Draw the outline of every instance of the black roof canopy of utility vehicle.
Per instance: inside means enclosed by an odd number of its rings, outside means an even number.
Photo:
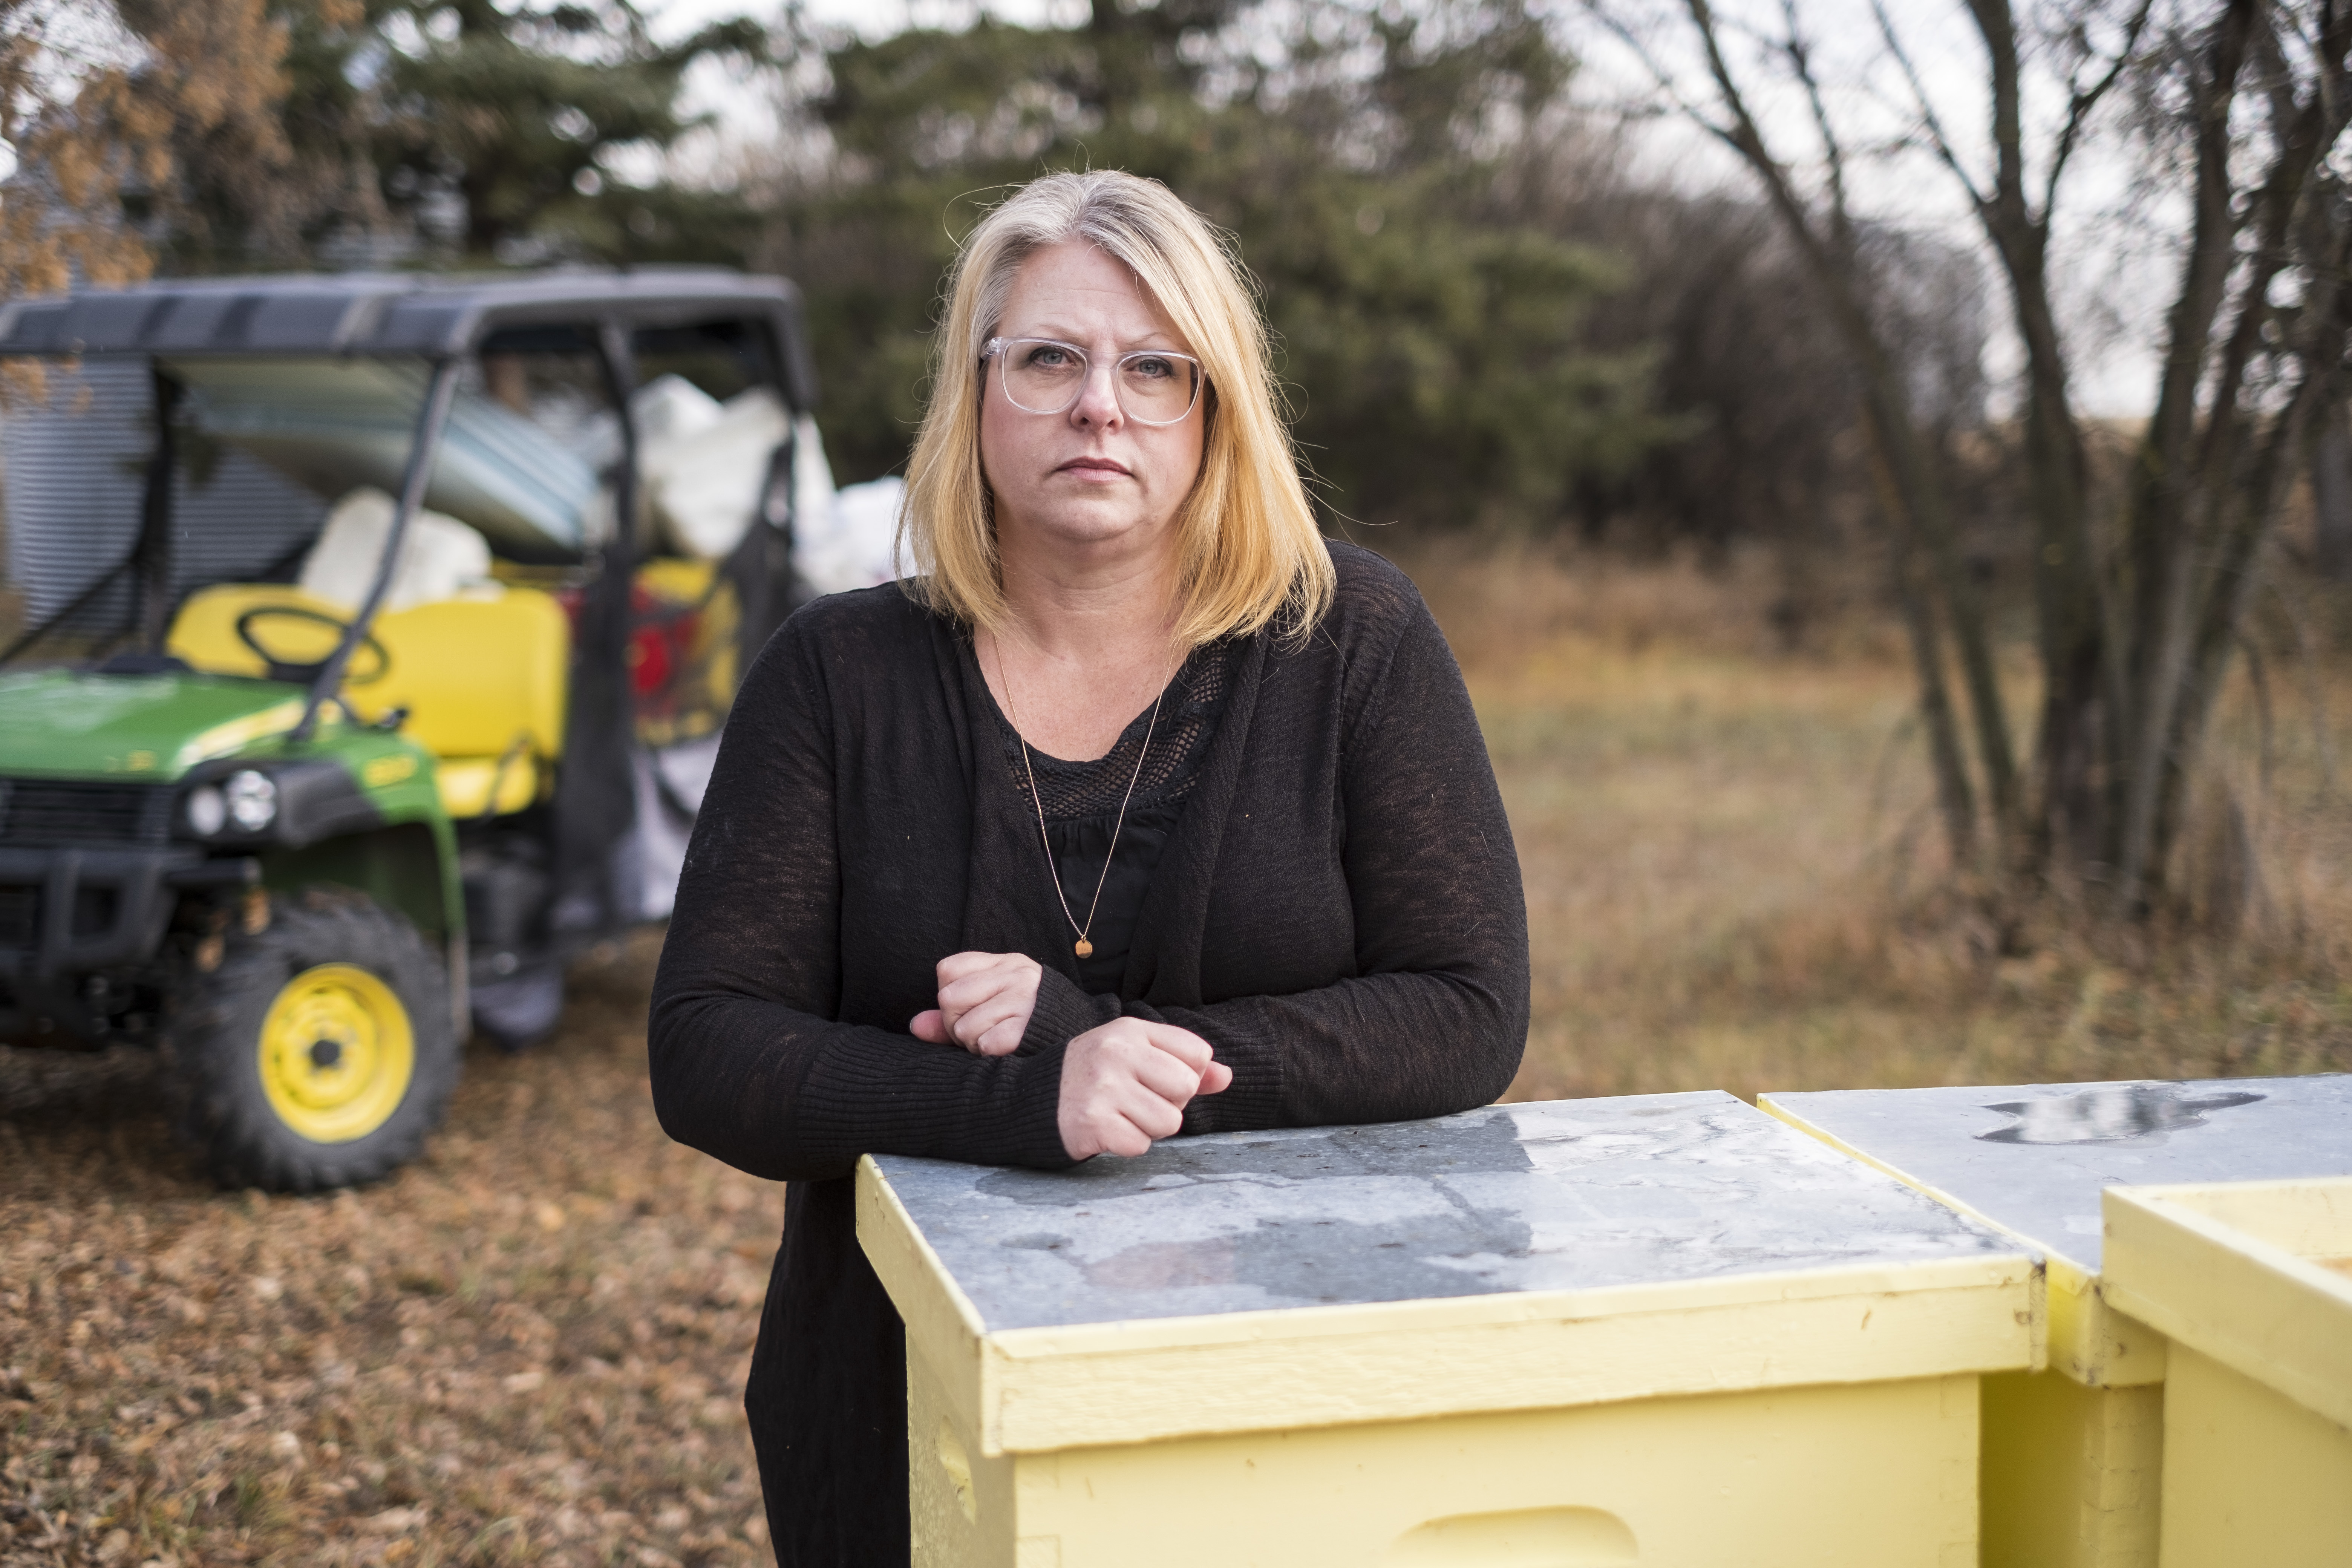
[[[804,410],[814,403],[814,377],[801,328],[799,291],[787,280],[718,268],[662,268],[621,271],[571,269],[513,275],[332,274],[173,280],[0,304],[0,355],[79,356],[83,354],[442,356],[467,352],[493,331],[512,328],[591,321],[635,328],[692,325],[721,319],[764,319],[773,330],[790,403]]]

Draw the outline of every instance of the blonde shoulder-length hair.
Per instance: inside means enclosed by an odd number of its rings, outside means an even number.
[[[1330,605],[1335,575],[1276,405],[1266,331],[1237,259],[1203,218],[1160,183],[1116,171],[1054,174],[1030,183],[991,211],[969,236],[950,274],[948,315],[936,341],[932,394],[910,459],[898,543],[916,572],[902,580],[919,602],[975,627],[997,632],[1009,616],[980,447],[983,345],[996,332],[1017,271],[1036,252],[1075,238],[1088,241],[1131,269],[1205,368],[1207,426],[1201,471],[1175,521],[1181,562],[1174,634],[1183,647],[1267,628],[1302,636]]]

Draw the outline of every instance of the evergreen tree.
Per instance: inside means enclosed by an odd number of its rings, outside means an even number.
[[[746,18],[718,22],[673,45],[659,45],[630,0],[507,5],[489,0],[366,0],[366,25],[343,58],[341,75],[369,81],[377,111],[368,137],[391,208],[428,228],[444,207],[457,247],[469,260],[534,260],[573,253],[611,259],[651,259],[686,247],[704,252],[746,233],[739,205],[720,195],[699,201],[682,191],[642,192],[623,184],[610,164],[618,149],[666,152],[702,121],[681,112],[685,72],[698,61],[716,56],[757,63],[767,53],[764,30]],[[686,231],[711,222],[725,233]]]
[[[685,73],[703,58],[766,59],[765,32],[748,19],[718,22],[673,45],[658,44],[630,0],[509,5],[489,0],[117,0],[102,14],[64,0],[0,0],[0,87],[8,87],[9,139],[27,153],[1,227],[13,224],[28,256],[79,244],[86,277],[133,276],[152,267],[196,273],[404,260],[476,264],[571,259],[741,259],[757,225],[740,196],[663,184],[638,189],[614,175],[615,153],[661,154],[702,122],[681,109]],[[95,68],[37,68],[66,18],[78,37],[117,35],[120,58]],[[65,276],[46,260],[32,269],[52,288]]]
[[[116,283],[135,280],[152,269],[156,250],[206,227],[209,219],[187,195],[191,165],[210,156],[241,166],[239,195],[253,198],[290,156],[276,112],[283,95],[284,36],[263,0],[194,0],[183,5],[135,0],[118,16],[65,0],[0,0],[0,138],[14,155],[0,195],[0,294],[55,292],[75,282]]]
[[[983,19],[961,32],[915,30],[879,41],[835,38],[824,52],[831,87],[813,107],[836,150],[832,170],[782,202],[776,258],[808,290],[833,446],[844,474],[860,478],[898,465],[919,414],[938,282],[960,235],[1006,186],[1054,168],[1117,167],[1161,180],[1234,233],[1276,333],[1304,454],[1339,517],[1550,522],[1580,474],[1621,471],[1673,431],[1650,407],[1646,353],[1593,353],[1584,342],[1585,314],[1619,282],[1601,259],[1531,223],[1516,193],[1530,132],[1556,105],[1571,68],[1520,0],[1453,0],[1399,17],[1355,4],[1265,5],[1219,0],[1136,7],[1098,0],[1087,22],[1070,29],[1028,29]]]

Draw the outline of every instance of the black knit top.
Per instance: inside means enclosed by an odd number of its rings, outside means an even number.
[[[1492,1101],[1516,1073],[1528,1019],[1528,955],[1518,864],[1480,732],[1454,661],[1410,581],[1370,552],[1334,543],[1338,599],[1307,638],[1259,634],[1228,648],[1221,705],[1148,875],[1113,987],[1081,972],[1043,858],[1034,811],[1008,764],[1001,721],[960,629],[889,587],[819,598],[789,619],[745,675],[692,838],[654,993],[648,1040],[655,1106],[668,1133],[751,1173],[792,1184],[746,1398],[778,1559],[787,1568],[904,1563],[908,1557],[903,1330],[856,1239],[853,1169],[867,1151],[1055,1170],[1070,1164],[1057,1131],[1061,1058],[1072,1037],[1122,1013],[1193,1030],[1234,1072],[1233,1085],[1186,1108],[1186,1133],[1425,1118]],[[993,1059],[914,1039],[907,1023],[935,1004],[935,963],[960,951],[1025,952],[1045,969],[1033,1020],[1019,1051]]]
[[[1089,993],[1116,994],[1152,875],[1213,736],[1226,690],[1230,647],[1220,643],[1193,650],[1152,709],[1136,715],[1104,757],[1086,762],[1066,762],[1027,746],[1000,707],[991,701],[1014,786],[1024,803],[1042,802],[1041,864],[1050,845],[1069,920],[1085,931],[1093,952],[1076,959],[1079,982]]]

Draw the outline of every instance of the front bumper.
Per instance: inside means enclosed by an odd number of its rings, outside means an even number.
[[[0,848],[0,1037],[21,1037],[60,1028],[87,1038],[98,1031],[75,982],[94,972],[146,965],[155,958],[183,892],[257,886],[260,863],[252,858],[212,858],[196,847]]]

